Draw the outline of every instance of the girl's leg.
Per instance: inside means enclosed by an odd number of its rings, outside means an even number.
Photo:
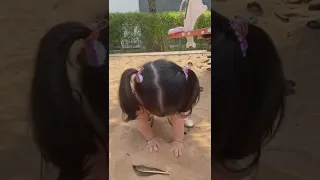
[[[195,125],[194,121],[191,119],[191,113],[188,117],[184,118],[184,126],[188,128],[193,128]],[[180,114],[185,115],[189,114],[189,112],[185,112]]]
[[[192,117],[186,117],[188,118],[184,118],[184,126],[188,128],[193,128],[195,125],[194,121],[190,118]]]
[[[184,126],[188,128],[193,128],[195,125],[194,121],[191,119],[191,115],[188,117],[184,118]],[[171,123],[172,120],[170,115],[168,118],[168,119],[171,126],[172,126],[172,121]],[[188,112],[184,113],[181,114],[187,114]]]

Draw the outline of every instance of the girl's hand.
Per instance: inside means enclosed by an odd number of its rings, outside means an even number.
[[[184,147],[183,142],[174,141],[170,144],[174,147],[170,150],[173,151],[175,157],[179,157],[182,156],[182,150]]]
[[[150,140],[155,137],[154,136],[153,131],[151,126],[153,121],[154,120],[149,121],[150,117],[149,119],[150,114],[145,110],[141,109],[137,114],[138,117],[136,118],[138,119],[137,122],[138,129],[140,132],[148,142]]]
[[[180,157],[182,154],[183,145],[184,133],[184,119],[180,116],[177,114],[171,116],[171,120],[173,133],[173,139],[174,141],[170,144],[173,146],[172,150],[175,156],[176,157]]]
[[[151,139],[147,141],[146,149],[150,150],[148,151],[151,152],[157,152],[160,146],[160,141],[162,140],[156,137],[155,137],[151,138]]]

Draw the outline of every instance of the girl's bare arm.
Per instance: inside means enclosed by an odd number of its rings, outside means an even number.
[[[180,115],[176,114],[175,114],[171,116],[171,120],[173,133],[173,137],[174,141],[181,142],[183,142],[184,136],[184,120]]]
[[[150,139],[154,138],[154,134],[153,133],[152,128],[149,122],[149,115],[150,115],[147,110],[141,108],[139,112],[137,113],[138,121],[138,128],[139,130],[146,140],[150,140]]]

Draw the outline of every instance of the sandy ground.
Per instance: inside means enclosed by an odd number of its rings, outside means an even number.
[[[150,56],[128,57],[114,57],[110,58],[109,66],[110,68],[109,75],[110,79],[109,84],[110,89],[109,94],[110,99],[109,104],[110,119],[109,140],[109,169],[111,180],[131,180],[140,179],[134,172],[132,168],[132,164],[139,165],[139,164],[156,167],[170,172],[170,176],[156,175],[144,179],[157,180],[207,180],[211,179],[211,162],[210,145],[211,137],[210,125],[211,117],[210,119],[211,79],[210,72],[206,70],[209,67],[204,61],[208,60],[207,54],[194,54],[192,55]],[[200,100],[193,112],[192,118],[196,121],[196,127],[186,132],[184,145],[185,149],[181,158],[175,158],[170,150],[172,146],[166,142],[162,144],[158,153],[150,153],[144,150],[146,144],[144,139],[139,132],[136,126],[136,121],[132,121],[128,123],[123,122],[121,116],[122,114],[118,104],[117,95],[119,84],[119,80],[123,71],[128,68],[139,68],[143,63],[161,58],[167,59],[175,62],[181,66],[185,66],[188,62],[192,62],[194,65],[192,69],[197,73],[200,83],[204,90],[201,94]],[[165,118],[156,118],[153,128],[156,136],[160,137],[169,142],[171,139],[171,128]]]
[[[52,0],[48,1],[32,0],[27,1],[15,0],[1,1],[0,12],[0,20],[1,24],[0,33],[0,130],[0,180],[38,180],[40,173],[40,161],[39,154],[31,139],[27,124],[28,114],[28,107],[27,102],[34,55],[38,41],[46,30],[56,23],[69,20],[77,20],[83,22],[90,22],[96,15],[105,11],[107,0],[94,0],[89,2],[84,0]],[[258,25],[265,29],[270,34],[282,56],[287,77],[296,81],[298,86],[296,95],[288,98],[287,113],[283,126],[274,140],[264,151],[259,173],[258,180],[320,180],[320,155],[319,130],[320,100],[318,79],[320,79],[319,66],[320,31],[311,30],[304,28],[304,24],[309,20],[320,17],[319,12],[311,12],[307,10],[307,5],[288,5],[279,0],[261,0],[260,3],[264,11],[264,15],[258,18]],[[186,151],[183,157],[177,161],[168,151],[169,145],[163,145],[161,152],[157,155],[149,154],[139,150],[143,148],[142,138],[134,127],[134,122],[126,124],[120,122],[119,117],[120,113],[115,102],[111,100],[111,107],[115,109],[109,114],[115,118],[110,119],[112,137],[121,141],[111,140],[111,163],[111,175],[121,180],[135,177],[125,175],[132,172],[129,166],[133,163],[147,163],[167,170],[172,173],[172,177],[182,175],[186,178],[200,179],[211,175],[206,171],[210,165],[209,152],[211,148],[204,145],[208,136],[200,135],[207,133],[208,129],[194,129],[187,134]],[[244,12],[247,0],[243,1],[214,2],[213,8],[230,17],[235,14]],[[274,12],[282,13],[297,12],[307,17],[293,17],[287,24],[274,17]],[[155,125],[169,132],[169,126],[158,119]],[[200,122],[198,126],[204,127],[206,121],[204,117],[196,117]],[[112,129],[119,129],[118,134]],[[163,157],[168,158],[164,164]],[[166,178],[154,176],[149,178]],[[169,139],[169,135],[163,138]],[[112,149],[118,146],[120,149]],[[112,154],[112,151],[120,151]]]

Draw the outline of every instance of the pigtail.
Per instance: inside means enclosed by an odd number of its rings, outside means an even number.
[[[119,98],[120,106],[124,114],[125,113],[127,116],[128,117],[124,120],[126,121],[133,120],[137,118],[137,114],[135,114],[139,111],[140,107],[139,103],[133,90],[131,86],[131,81],[132,75],[136,74],[138,72],[136,69],[130,68],[132,69],[128,69],[123,72],[121,77],[119,89]]]
[[[192,114],[192,110],[195,105],[197,104],[200,99],[200,86],[199,81],[195,73],[190,69],[188,69],[187,77],[186,81],[185,98],[183,105],[181,109],[179,109],[180,114],[184,116],[189,116]],[[185,73],[183,78],[186,78]]]
[[[83,168],[86,156],[95,153],[97,149],[96,139],[97,133],[90,122],[80,104],[73,97],[66,66],[66,61],[69,55],[69,50],[75,41],[81,39],[85,39],[91,31],[85,26],[79,23],[73,22],[67,22],[58,25],[50,29],[41,39],[35,62],[35,73],[33,78],[31,94],[31,118],[33,137],[38,147],[46,162],[52,163],[60,169],[60,173],[59,178],[63,178],[64,174],[68,174],[69,179],[81,179],[84,175]]]

